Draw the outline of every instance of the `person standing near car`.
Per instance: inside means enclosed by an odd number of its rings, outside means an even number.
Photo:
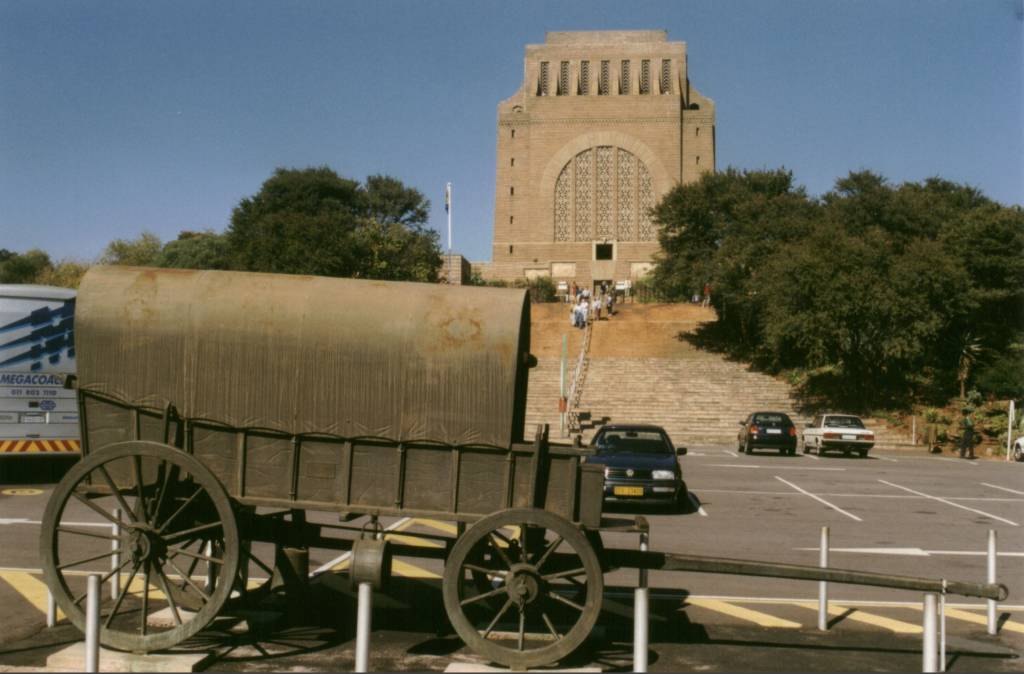
[[[975,459],[974,448],[974,423],[971,415],[972,410],[969,406],[962,409],[963,417],[961,423],[962,432],[960,440],[959,453],[960,458]]]

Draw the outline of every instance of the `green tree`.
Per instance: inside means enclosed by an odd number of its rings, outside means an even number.
[[[227,236],[233,268],[257,271],[398,280],[436,281],[441,262],[436,232],[424,229],[429,203],[420,193],[387,176],[371,176],[365,187],[353,180],[343,178],[327,167],[302,169],[278,169],[256,195],[242,200],[233,212]]]
[[[111,265],[144,266],[158,266],[159,260],[163,246],[159,238],[151,232],[144,232],[135,239],[116,239],[107,245],[100,257],[100,263]]]
[[[158,266],[167,268],[224,270],[230,268],[230,253],[227,237],[209,230],[197,232],[185,230],[179,233],[178,238],[165,244],[156,261]]]
[[[31,249],[22,254],[18,254],[5,251],[8,255],[0,263],[0,283],[25,284],[39,283],[39,278],[47,269],[52,268],[52,263],[48,254],[40,249]]]
[[[53,266],[45,268],[38,276],[36,282],[47,285],[77,289],[84,275],[92,264],[80,260],[64,259]]]

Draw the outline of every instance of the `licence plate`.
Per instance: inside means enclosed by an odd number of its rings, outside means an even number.
[[[852,434],[843,434],[842,437],[843,440],[857,440],[859,436]]]
[[[644,496],[644,487],[620,486],[613,487],[613,494],[616,496]]]
[[[781,429],[776,429],[768,428],[770,429],[766,429],[766,433],[769,434],[781,434]]]

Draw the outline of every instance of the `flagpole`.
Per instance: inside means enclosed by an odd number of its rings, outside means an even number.
[[[451,286],[452,282],[452,208],[451,199],[452,185],[449,181],[446,185],[446,204],[448,232],[448,284]]]

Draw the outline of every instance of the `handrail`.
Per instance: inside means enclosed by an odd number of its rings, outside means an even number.
[[[593,324],[588,318],[582,339],[579,354],[576,361],[567,397],[567,407],[568,427],[570,432],[580,432],[578,408],[582,394],[582,388],[586,373],[587,359],[592,334]]]

